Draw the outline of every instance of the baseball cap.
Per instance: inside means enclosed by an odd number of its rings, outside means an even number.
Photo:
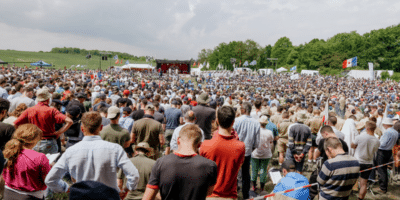
[[[75,105],[71,106],[66,109],[66,112],[73,116],[74,117],[78,116],[81,112],[80,107]]]
[[[130,94],[129,90],[124,90],[123,93],[125,95],[129,95]]]
[[[120,112],[120,109],[119,108],[115,106],[112,106],[108,108],[107,117],[108,119],[112,119],[116,117]]]
[[[152,111],[156,110],[155,109],[153,105],[149,104],[147,106],[146,104],[145,110]]]

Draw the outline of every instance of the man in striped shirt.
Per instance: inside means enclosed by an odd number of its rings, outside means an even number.
[[[296,118],[297,122],[289,126],[288,131],[288,145],[287,143],[288,148],[286,154],[285,160],[291,160],[295,161],[296,168],[296,172],[302,174],[304,159],[305,156],[308,152],[312,144],[312,142],[311,131],[309,127],[304,124],[304,123],[307,119],[306,113],[302,112],[298,114]]]
[[[343,149],[342,144],[338,138],[331,137],[326,139],[324,143],[324,149],[329,159],[325,161],[317,179],[320,186],[319,200],[348,199],[352,189],[356,182],[359,177],[360,167],[359,163],[357,159],[349,155],[347,155]]]

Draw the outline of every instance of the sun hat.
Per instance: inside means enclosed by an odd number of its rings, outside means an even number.
[[[270,121],[268,121],[268,117],[264,115],[260,117],[259,120],[260,123],[266,124]]]
[[[36,93],[36,100],[39,102],[45,101],[51,98],[51,95],[48,88],[46,87],[41,88],[43,89],[39,89]]]
[[[206,93],[204,92],[198,97],[197,102],[200,104],[206,104],[210,102],[212,100],[208,97],[210,96]]]
[[[305,112],[299,112],[296,117],[297,121],[301,123],[303,123],[307,120],[307,116]]]
[[[389,125],[393,125],[393,120],[388,118],[384,118],[382,121],[382,124]]]
[[[135,150],[139,149],[143,149],[147,151],[148,152],[153,152],[153,148],[151,148],[147,142],[141,142],[135,146],[134,149]]]

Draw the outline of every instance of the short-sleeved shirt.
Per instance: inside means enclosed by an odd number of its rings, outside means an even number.
[[[325,138],[322,138],[318,146],[318,149],[320,152],[321,153],[320,156],[321,157],[323,158],[323,162],[327,160],[328,160],[328,158],[324,149],[324,144]],[[347,152],[348,154],[349,149],[345,141],[341,139],[339,139],[342,144],[343,149],[347,155]]]
[[[365,132],[364,131],[361,135],[357,136],[353,142],[357,147],[355,151],[354,157],[358,160],[360,164],[373,164],[373,158],[378,149],[380,145],[380,143],[378,139],[374,136],[370,135]]]
[[[105,127],[104,127],[100,133],[101,138],[106,141],[114,143],[121,145],[121,147],[124,147],[124,144],[128,141],[130,140],[130,135],[127,129],[122,128],[119,124],[111,124]]]
[[[15,130],[14,126],[1,122],[0,123],[0,150],[4,150],[5,146],[5,145],[12,137]]]
[[[43,102],[39,102],[38,104],[24,111],[17,119],[14,123],[17,126],[28,123],[30,123],[34,124],[40,128],[43,132],[42,139],[51,139],[55,137],[54,133],[55,131],[55,124],[61,124],[65,122],[66,116],[56,109],[52,107],[50,107],[45,103]]]
[[[199,199],[197,200],[206,199],[207,192],[209,187],[215,185],[217,178],[217,167],[216,163],[196,154],[188,156],[182,155],[175,153],[176,154],[171,154],[158,159],[153,167],[147,187],[154,189],[160,189],[161,198],[165,200],[174,199]]]
[[[197,119],[195,123],[203,130],[205,135],[205,139],[211,139],[211,135],[212,121],[214,121],[216,118],[216,113],[215,109],[202,105],[198,105],[192,108],[192,109]]]
[[[181,110],[177,108],[171,107],[165,111],[166,123],[166,129],[172,129],[172,130],[177,128],[180,124],[180,118],[182,118],[182,112]]]
[[[152,147],[154,149],[158,149],[160,143],[159,140],[159,135],[163,133],[162,124],[155,120],[150,118],[144,118],[134,122],[132,129],[132,132],[135,134],[136,138],[136,143],[145,142],[147,142],[151,148]]]

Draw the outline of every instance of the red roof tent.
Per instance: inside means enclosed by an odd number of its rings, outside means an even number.
[[[174,70],[177,69],[179,70],[179,74],[190,74],[191,66],[192,61],[190,60],[183,61],[175,60],[156,60],[157,67],[156,65],[156,67],[158,72],[160,68],[163,74],[164,73],[168,73],[169,68],[170,69]]]

